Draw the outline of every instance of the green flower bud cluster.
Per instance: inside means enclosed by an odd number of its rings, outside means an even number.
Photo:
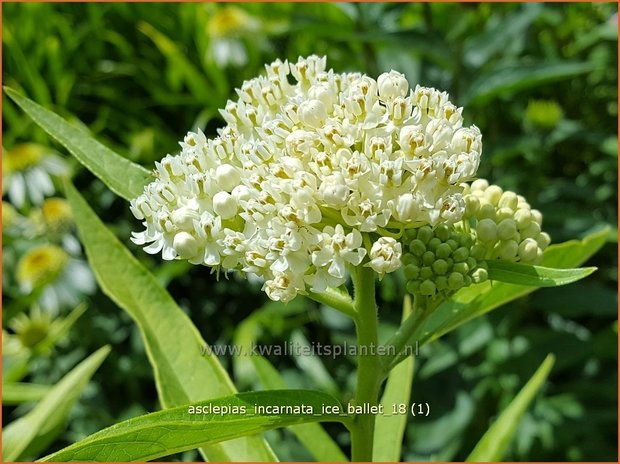
[[[469,285],[487,280],[488,276],[484,255],[485,250],[475,244],[471,234],[459,231],[446,225],[440,225],[433,229],[428,226],[406,231],[403,239],[404,243],[402,259],[404,275],[407,281],[406,288],[409,293],[432,297],[439,293],[447,295]]]
[[[476,245],[484,248],[483,259],[500,259],[509,261],[535,264],[540,262],[544,250],[550,243],[550,236],[541,230],[542,222],[542,214],[537,210],[532,208],[523,196],[510,191],[503,191],[499,186],[491,185],[484,179],[478,179],[466,188],[464,198],[466,204],[464,218],[475,232]]]

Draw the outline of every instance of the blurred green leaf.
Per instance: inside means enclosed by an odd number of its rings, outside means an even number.
[[[56,431],[64,424],[70,411],[86,386],[91,377],[109,353],[111,347],[105,346],[94,353],[64,376],[38,404],[26,415],[10,423],[3,429],[2,436],[3,461],[17,461],[23,454],[30,458],[28,447],[37,437],[46,436],[48,444],[54,437],[47,434],[51,431]]]
[[[322,415],[322,406],[327,405],[341,407],[339,402],[331,396],[324,393],[310,390],[282,390],[244,393],[182,406],[137,417],[117,424],[94,434],[60,451],[46,457],[42,461],[47,462],[70,461],[146,461],[244,436],[255,434],[271,429],[309,422],[328,421],[343,421],[339,415]],[[268,414],[256,410],[256,405],[268,407],[304,407],[301,413],[284,413]],[[213,408],[226,408],[230,408],[228,413],[210,413]],[[201,413],[189,413],[189,407],[201,408]],[[232,412],[234,408],[239,408],[237,413]],[[241,412],[241,408],[245,408],[245,412]]]
[[[67,149],[77,160],[98,177],[114,192],[128,201],[142,194],[145,185],[150,181],[149,171],[114,152],[97,141],[85,131],[69,123],[59,116],[18,93],[12,89],[4,87],[5,93],[40,126],[51,136]]]
[[[597,269],[594,267],[563,269],[551,268],[521,263],[515,263],[495,260],[487,261],[489,278],[491,280],[526,286],[541,287],[552,287],[564,285],[580,280],[593,273]]]
[[[410,414],[392,414],[393,405],[404,404],[409,405],[414,373],[414,356],[409,356],[391,371],[387,380],[381,401],[385,413],[376,416],[373,452],[373,462],[399,462],[401,458],[401,451],[404,435],[408,420]],[[412,313],[411,297],[407,295],[404,300],[403,307],[403,321]]]
[[[589,62],[562,62],[554,63],[542,62],[540,63],[526,63],[496,68],[484,73],[474,80],[464,94],[462,100],[462,104],[482,104],[499,95],[539,86],[590,72],[596,68]]]
[[[290,430],[306,448],[318,462],[348,462],[347,458],[338,446],[326,432],[320,424],[309,423],[307,424],[291,426]],[[268,360],[259,355],[250,357],[262,385],[269,390],[280,390],[288,388],[288,386],[277,370]]]
[[[51,390],[52,386],[28,383],[14,382],[2,383],[2,405],[14,405],[34,401],[39,401]]]
[[[237,392],[233,384],[214,354],[210,353],[204,355],[200,352],[206,345],[195,326],[156,279],[104,225],[73,186],[67,182],[66,187],[67,197],[71,205],[80,237],[97,280],[104,293],[128,313],[137,324],[143,337],[149,359],[154,369],[158,394],[163,407],[167,408]],[[212,461],[274,460],[275,456],[266,443],[259,437],[247,437],[238,442],[227,442],[211,446],[203,451]]]
[[[554,356],[549,354],[531,378],[505,410],[501,414],[484,435],[467,458],[467,462],[498,462],[502,460],[509,445],[514,435],[520,420],[537,393],[542,387],[549,374],[554,363]]]

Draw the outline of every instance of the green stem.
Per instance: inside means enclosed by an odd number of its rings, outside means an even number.
[[[309,291],[307,297],[313,300],[326,305],[342,313],[354,318],[356,317],[356,311],[350,296],[346,293],[329,287],[328,289],[320,293]]]
[[[375,299],[375,275],[373,270],[367,267],[360,266],[353,269],[352,276],[355,292],[354,306],[357,312],[356,323],[358,350],[358,363],[355,400],[355,406],[376,406],[378,402],[378,396],[382,372],[380,360],[377,353],[378,341],[378,326],[377,309]],[[352,453],[352,461],[372,461],[375,420],[376,416],[372,414],[360,414],[355,416],[351,429]]]
[[[403,352],[405,348],[414,343],[411,338],[420,328],[435,305],[429,305],[426,298],[421,295],[414,295],[414,305],[412,313],[386,343],[385,353],[393,353],[382,358],[383,375],[387,376],[392,369],[407,357]]]

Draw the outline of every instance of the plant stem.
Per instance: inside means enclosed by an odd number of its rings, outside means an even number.
[[[374,406],[378,404],[378,396],[382,372],[380,360],[377,353],[378,341],[378,328],[377,309],[375,299],[375,278],[374,271],[367,267],[360,266],[353,269],[352,276],[355,291],[354,298],[354,305],[357,312],[356,325],[358,349],[358,363],[355,400],[355,406]],[[351,429],[352,451],[352,461],[372,461],[375,420],[375,414],[360,414],[355,416]]]
[[[405,359],[408,355],[404,352],[405,348],[415,345],[415,340],[412,340],[413,335],[418,331],[431,313],[443,300],[428,301],[423,295],[414,295],[414,304],[412,313],[392,336],[388,340],[385,345],[386,349],[386,353],[395,353],[393,354],[387,354],[380,360],[385,378],[393,368]]]
[[[353,318],[357,317],[353,302],[348,294],[332,288],[328,288],[324,292],[320,293],[309,291],[307,297],[313,300],[326,305],[344,314]]]

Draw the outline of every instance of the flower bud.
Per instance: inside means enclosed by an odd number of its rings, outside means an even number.
[[[468,265],[464,262],[458,262],[453,265],[453,272],[457,272],[465,276],[469,271],[470,270]]]
[[[490,219],[483,219],[478,222],[476,229],[479,240],[483,242],[493,242],[497,240],[497,227],[494,221]]]
[[[425,280],[420,284],[419,289],[420,294],[427,296],[433,296],[436,292],[436,286],[433,282],[429,280]]]
[[[538,243],[532,238],[527,238],[519,244],[518,250],[518,254],[521,262],[530,263],[536,260],[537,256],[538,247]]]
[[[420,240],[425,244],[429,242],[433,236],[433,234],[432,230],[429,226],[425,226],[418,229],[417,239],[418,238]]]
[[[433,270],[436,275],[445,275],[448,269],[448,266],[446,261],[442,259],[437,259],[433,264],[432,266]]]
[[[298,110],[298,116],[303,123],[314,128],[320,128],[324,123],[327,118],[327,111],[325,105],[322,101],[314,99],[302,102]]]
[[[192,235],[187,232],[182,231],[176,234],[173,239],[173,247],[181,259],[191,259],[195,257],[198,253],[199,249],[199,245],[197,239]]]
[[[536,239],[537,242],[539,246],[542,250],[546,249],[549,245],[551,241],[550,235],[544,232],[541,232]]]
[[[495,206],[497,206],[501,197],[503,193],[503,191],[500,186],[494,185],[490,185],[485,191],[485,196],[489,201],[489,202]]]
[[[442,259],[446,259],[451,255],[452,251],[450,245],[446,243],[443,243],[437,247],[436,252],[437,257]]]
[[[409,264],[404,267],[404,274],[406,279],[409,280],[413,280],[417,279],[420,273],[420,268],[417,266],[410,264]],[[405,257],[411,255],[406,255],[403,257],[403,261],[405,261]]]
[[[472,192],[475,191],[482,191],[486,190],[489,186],[488,180],[484,179],[476,179],[473,183],[472,181],[471,188]]]
[[[432,279],[433,277],[433,271],[430,266],[425,266],[420,269],[420,279]]]
[[[414,255],[418,256],[422,256],[426,251],[426,247],[422,241],[418,239],[414,239],[416,240],[411,241],[409,245],[409,249]]]
[[[530,210],[524,208],[520,208],[514,213],[514,218],[518,225],[519,229],[526,229],[530,223],[533,219]]]
[[[460,247],[452,253],[452,257],[455,262],[464,262],[469,256],[469,249],[464,247]]]
[[[236,185],[238,186],[234,187],[231,193],[232,197],[238,202],[242,201],[246,201],[250,199],[251,195],[250,191],[248,187],[244,185]]]
[[[422,261],[426,266],[430,266],[435,260],[435,255],[434,253],[430,251],[426,251],[422,256]]]
[[[406,193],[399,196],[396,203],[395,212],[396,219],[403,222],[410,222],[414,220],[419,212],[418,204],[411,193]]]
[[[473,282],[476,283],[480,283],[485,281],[488,280],[488,272],[486,269],[482,268],[476,268],[478,269],[474,270],[471,276]]]
[[[230,192],[239,184],[241,180],[241,176],[237,168],[234,167],[229,164],[222,164],[216,168],[215,177],[217,183],[220,188],[224,191]]]
[[[514,212],[517,208],[518,202],[517,196],[514,192],[508,191],[504,191],[499,201],[498,206],[501,207],[511,208]]]
[[[514,235],[517,230],[517,226],[516,222],[512,219],[503,219],[497,226],[497,231],[498,237],[502,240],[510,240]]]
[[[226,192],[222,191],[215,194],[213,198],[213,206],[215,213],[219,215],[223,219],[229,219],[234,217],[237,213],[237,202],[235,198],[230,194]]]
[[[497,250],[498,256],[502,259],[510,261],[514,261],[515,258],[518,252],[518,243],[513,240],[501,241]]]
[[[449,275],[448,280],[448,285],[451,290],[455,290],[455,291],[463,287],[464,285],[464,281],[463,274],[457,272],[453,272]]]
[[[379,95],[382,100],[391,100],[397,97],[406,97],[409,87],[408,83],[404,75],[396,71],[393,70],[388,73],[384,73],[379,76],[377,80]]]

